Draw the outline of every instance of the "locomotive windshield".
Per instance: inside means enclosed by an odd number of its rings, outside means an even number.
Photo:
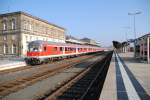
[[[38,44],[33,43],[29,44],[28,48],[30,52],[36,52],[41,50],[40,45]]]
[[[29,47],[29,51],[39,51],[39,47],[35,46],[33,46],[33,45]]]

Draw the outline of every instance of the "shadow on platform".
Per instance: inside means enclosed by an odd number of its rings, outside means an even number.
[[[125,62],[132,63],[143,63],[140,59],[132,57],[121,57]],[[112,62],[115,62],[115,57],[112,57]]]

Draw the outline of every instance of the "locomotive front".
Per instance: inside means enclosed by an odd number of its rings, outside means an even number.
[[[39,41],[34,41],[30,42],[28,46],[27,57],[25,59],[26,63],[29,64],[40,64],[41,63],[40,58],[40,53],[42,50],[42,43]]]

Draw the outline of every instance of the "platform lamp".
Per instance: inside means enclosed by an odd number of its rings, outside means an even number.
[[[137,12],[129,13],[128,14],[128,15],[132,15],[134,19],[134,23],[133,21],[134,25],[133,28],[134,26],[134,40],[135,38],[134,43],[134,57],[136,57],[136,34],[135,21],[135,16],[142,13],[141,11],[135,11]]]

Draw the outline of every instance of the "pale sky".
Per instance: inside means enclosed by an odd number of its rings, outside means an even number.
[[[133,29],[133,16],[128,16],[128,12],[142,11],[142,14],[136,16],[136,33],[138,37],[142,35],[146,34],[150,32],[150,0],[0,0],[0,13],[3,13],[19,11],[23,11],[53,23],[61,26],[67,29],[66,34],[68,34],[76,37],[79,38],[87,37],[95,40],[99,42],[104,46],[108,46],[112,44],[111,42],[114,40],[120,41],[124,41],[125,39],[125,33],[127,33],[127,39],[134,38]],[[124,28],[126,27],[130,27],[130,29]]]

